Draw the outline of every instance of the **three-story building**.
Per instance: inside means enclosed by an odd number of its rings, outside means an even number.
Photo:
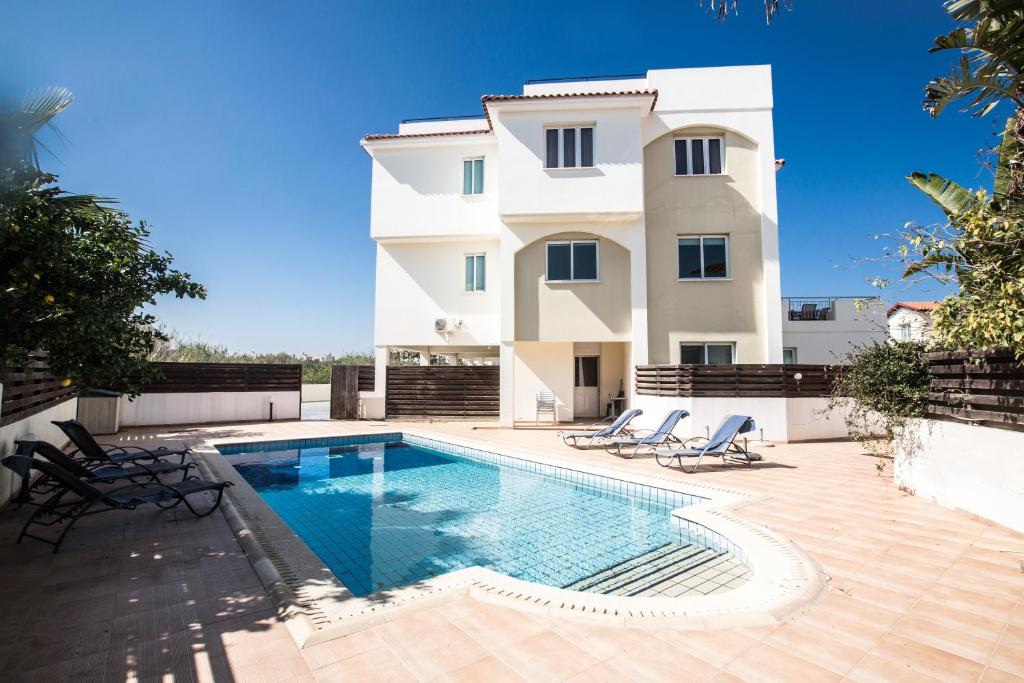
[[[372,158],[371,235],[377,244],[375,324],[378,400],[366,404],[371,417],[383,413],[384,370],[391,348],[459,358],[461,362],[500,362],[502,424],[534,419],[538,391],[555,394],[558,420],[604,415],[609,397],[631,392],[632,366],[650,363],[782,363],[783,347],[770,66],[653,70],[640,77],[526,83],[521,95],[484,95],[481,117],[403,122],[395,134],[367,135],[361,143]]]

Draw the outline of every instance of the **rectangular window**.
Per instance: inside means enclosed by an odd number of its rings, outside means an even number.
[[[485,254],[467,254],[465,257],[465,291],[469,292],[480,291],[485,291],[486,279]]]
[[[467,195],[482,194],[484,190],[484,158],[463,159],[463,194]]]
[[[907,342],[912,341],[912,331],[911,324],[907,323],[899,324],[899,335],[900,341]]]
[[[722,279],[730,277],[728,258],[728,236],[691,236],[693,237],[678,237],[678,278],[682,280],[699,279]]]
[[[718,175],[723,173],[724,163],[724,140],[718,136],[710,138],[676,138],[674,142],[675,162],[675,175],[679,176],[692,175]]]
[[[794,346],[790,348],[783,348],[783,364],[793,364],[797,363],[797,350]]]
[[[589,168],[594,166],[594,126],[568,126],[566,127],[550,127],[545,129],[545,167],[550,169],[559,168]]]
[[[682,342],[680,346],[680,362],[684,364],[704,364],[713,365],[734,363],[735,344],[731,343],[698,343]]]
[[[547,256],[546,280],[550,282],[569,281],[595,281],[599,280],[598,257],[598,244],[596,240],[564,241],[546,243]]]

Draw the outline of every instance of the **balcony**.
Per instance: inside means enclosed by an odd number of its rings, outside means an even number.
[[[836,317],[836,298],[817,298],[813,299],[803,298],[783,298],[783,310],[787,320],[792,321],[834,321]]]

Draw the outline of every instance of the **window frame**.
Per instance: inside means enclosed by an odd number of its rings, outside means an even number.
[[[705,342],[693,341],[680,341],[678,344],[680,364],[685,364],[682,359],[684,346],[698,346],[703,347],[703,362],[696,365],[710,365],[707,361],[708,357],[708,346],[726,346],[730,348],[730,365],[736,364],[736,342],[718,341]]]
[[[550,240],[545,242],[545,283],[589,283],[600,282],[600,239],[572,239],[570,240]],[[576,244],[593,244],[595,247],[595,278],[591,279],[579,279],[575,278],[575,251],[573,247]],[[570,262],[569,267],[570,275],[570,279],[565,279],[553,280],[549,278],[550,270],[550,256],[549,245],[569,245]]]
[[[798,347],[783,347],[783,364],[798,364]],[[788,363],[785,360],[785,353],[788,351],[792,352],[792,361]]]
[[[486,157],[482,155],[466,156],[461,157],[462,168],[463,172],[463,180],[461,196],[466,197],[475,197],[484,195],[487,184],[486,181]],[[471,189],[475,189],[475,183],[474,162],[480,161],[482,165],[481,182],[481,188],[479,192],[465,193],[465,163],[470,161],[470,181]]]
[[[590,169],[596,168],[598,163],[596,149],[596,123],[573,123],[571,124],[548,124],[543,127],[544,134],[544,154],[543,163],[545,171],[568,171]],[[564,132],[567,128],[575,130],[574,140],[575,148],[575,166],[564,166]],[[551,130],[558,130],[557,138],[558,142],[557,153],[558,166],[549,166],[547,156],[547,133]],[[582,166],[582,141],[583,135],[581,130],[591,128],[591,166]]]
[[[726,165],[726,148],[724,135],[710,135],[708,136],[677,136],[673,138],[673,176],[678,177],[705,177],[724,176],[728,173]],[[703,144],[705,172],[697,174],[692,172],[693,167],[692,160],[692,143],[696,140],[701,140]],[[710,166],[710,145],[709,140],[719,140],[719,161],[721,169],[720,173],[711,173],[707,170]],[[676,172],[678,166],[676,141],[686,141],[685,145],[687,161],[686,167],[689,172],[681,174]]]
[[[913,330],[912,323],[908,321],[909,322],[898,323],[897,328],[899,335],[898,341],[903,342],[909,342],[913,340]]]
[[[733,276],[731,268],[730,242],[728,234],[678,234],[677,239],[676,257],[677,263],[677,281],[682,282],[697,282],[731,281]],[[726,273],[724,277],[707,277],[705,274],[705,266],[704,243],[704,238],[719,239],[725,239],[725,251]],[[701,277],[682,277],[680,271],[679,248],[683,239],[699,239],[700,243],[699,247],[700,257]]]
[[[475,294],[487,292],[487,287],[486,264],[487,256],[486,252],[467,252],[463,254],[463,261],[464,269],[468,267],[467,259],[472,257],[473,271],[473,279],[474,289],[465,289],[465,271],[464,274],[463,291],[467,294]],[[483,288],[477,289],[476,284],[477,257],[483,257],[484,261],[484,284]]]

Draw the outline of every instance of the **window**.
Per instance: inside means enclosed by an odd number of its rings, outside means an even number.
[[[470,292],[478,292],[485,291],[486,275],[485,258],[485,254],[467,254],[465,257],[465,291]]]
[[[691,343],[685,342],[680,344],[680,362],[684,364],[706,364],[710,365],[729,364],[734,363],[734,353],[735,347],[733,343]]]
[[[484,190],[484,158],[479,158],[463,159],[463,195],[469,195],[482,194]]]
[[[783,348],[783,364],[793,364],[797,363],[797,350],[794,346],[789,348]]]
[[[674,142],[675,150],[675,175],[679,176],[694,175],[715,175],[722,174],[724,165],[724,143],[722,138],[676,138]]]
[[[574,126],[572,127],[550,127],[545,129],[545,167],[550,169],[559,168],[574,168],[578,167],[587,168],[594,166],[594,126]]]
[[[903,323],[898,326],[899,334],[899,340],[904,342],[908,342],[912,340],[912,328],[910,323]]]
[[[598,267],[598,242],[594,240],[578,241],[547,242],[547,255],[546,280],[550,282],[571,281],[597,281],[599,276]]]
[[[693,237],[678,237],[678,276],[679,280],[698,279],[721,279],[730,277],[728,258],[728,236],[693,236]]]

